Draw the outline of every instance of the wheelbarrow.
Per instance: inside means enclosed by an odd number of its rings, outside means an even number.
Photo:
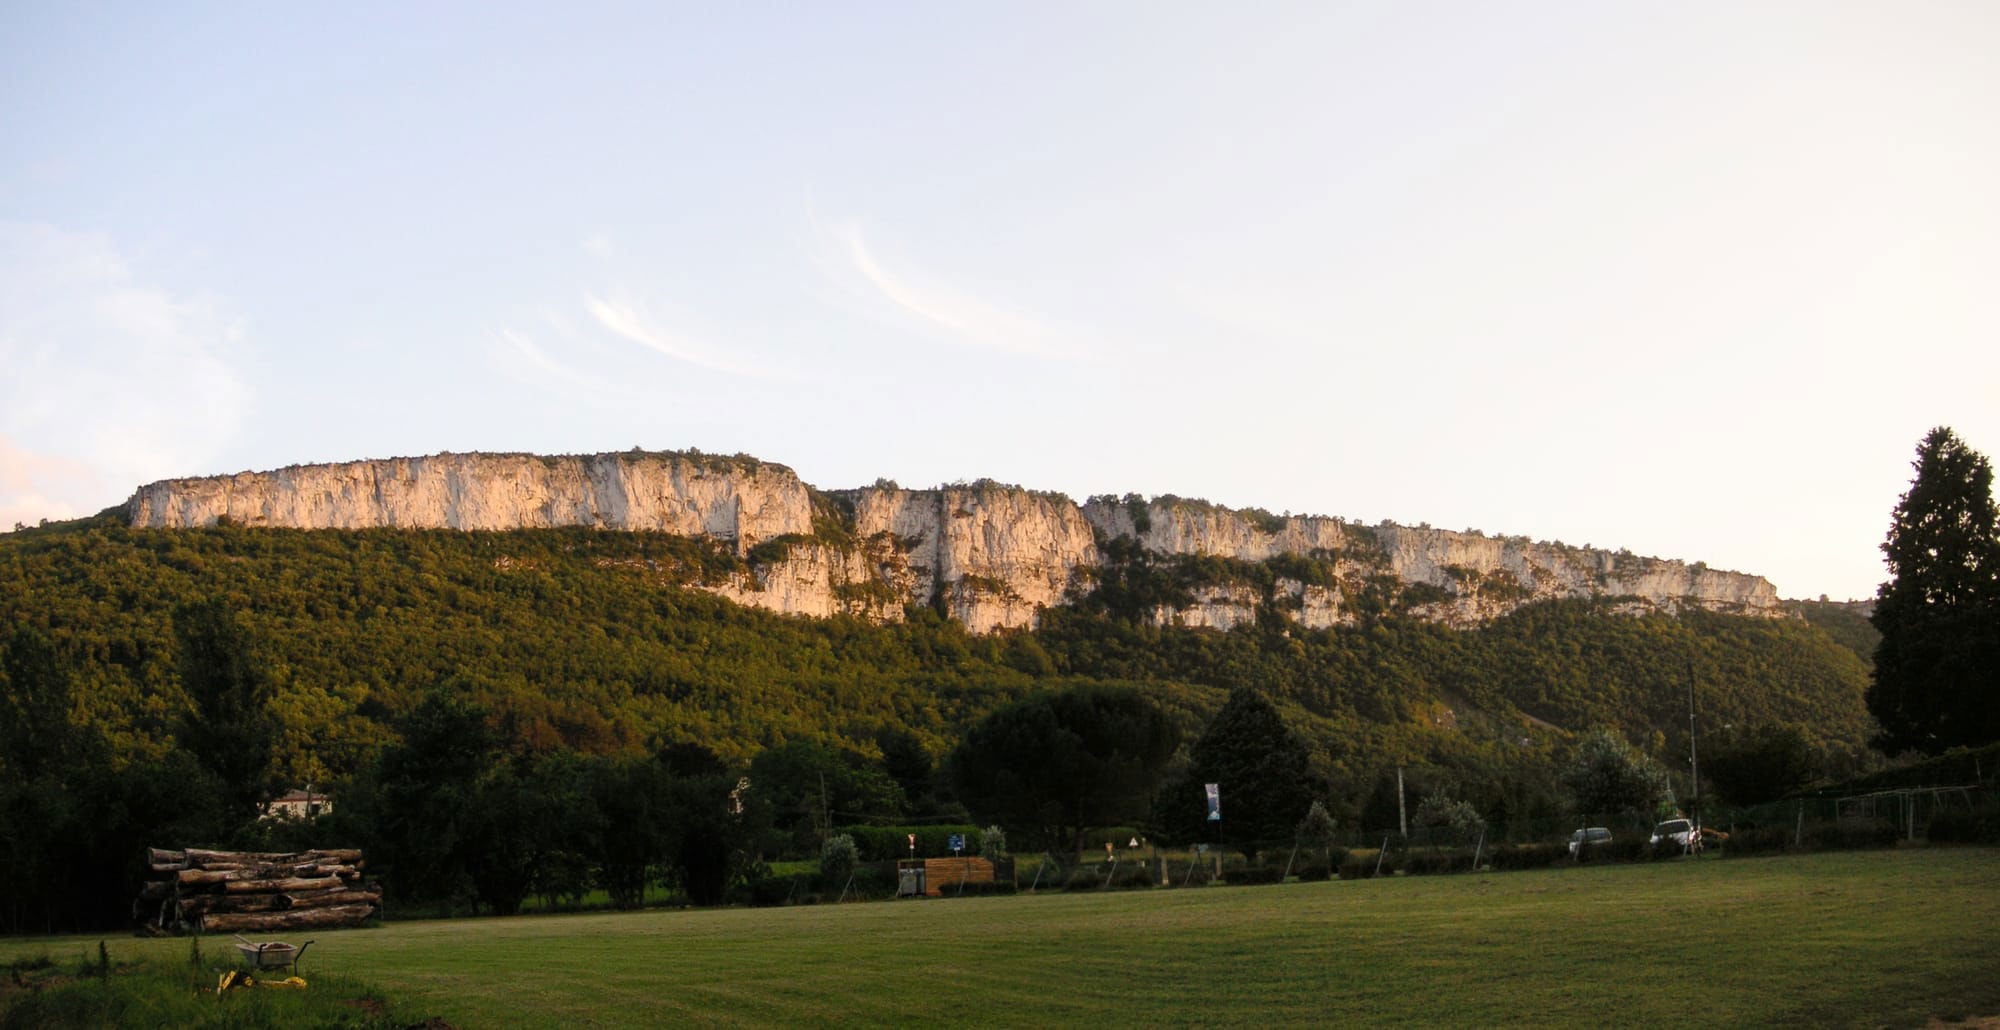
[[[236,946],[246,963],[257,969],[282,969],[289,968],[296,973],[298,961],[314,941],[310,940],[297,947],[285,942],[252,942],[239,935],[233,935],[237,942]]]

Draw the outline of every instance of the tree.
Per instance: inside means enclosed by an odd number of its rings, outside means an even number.
[[[1433,841],[1457,844],[1470,843],[1485,827],[1485,821],[1475,806],[1465,801],[1454,799],[1442,793],[1432,793],[1423,798],[1416,807],[1411,818],[1414,825],[1434,832]]]
[[[932,788],[934,764],[931,754],[918,736],[899,726],[879,730],[875,739],[883,755],[882,764],[887,774],[900,788],[906,803],[912,812],[927,814],[935,805]]]
[[[821,849],[819,870],[822,884],[843,883],[857,862],[857,848],[853,837],[848,834],[837,834],[827,839]]]
[[[1126,687],[1087,686],[1027,696],[995,711],[973,727],[947,760],[946,771],[960,799],[978,820],[991,820],[1018,831],[1037,847],[1080,851],[1085,828],[1143,821],[1154,782],[1178,745],[1179,734],[1168,715],[1139,691]]]
[[[191,706],[179,728],[180,742],[217,778],[228,815],[242,822],[254,817],[276,785],[271,772],[279,725],[270,703],[277,690],[266,668],[255,656],[251,637],[228,603],[213,598],[183,606],[175,612],[174,624],[179,646],[179,673]]]
[[[718,760],[705,771],[698,769],[686,775],[669,774],[662,808],[664,855],[663,871],[669,881],[677,883],[690,902],[699,905],[713,905],[722,902],[730,885],[738,881],[751,865],[749,849],[755,822],[738,808],[740,778],[722,769]]]
[[[636,908],[643,904],[645,888],[665,862],[669,844],[666,796],[671,788],[671,777],[663,763],[649,758],[609,758],[592,765],[591,796],[603,819],[603,829],[597,843],[599,881],[617,908]]]
[[[95,740],[73,725],[71,717],[74,695],[74,671],[63,662],[48,638],[25,623],[16,626],[10,639],[0,643],[0,772],[20,782],[46,776],[61,781],[82,765]]]
[[[851,821],[889,822],[904,810],[904,792],[881,765],[847,748],[837,750],[811,740],[796,739],[762,751],[753,759],[748,773],[752,786],[748,797],[759,822],[769,824],[777,836],[770,844],[780,850],[799,855],[815,855],[836,824]]]
[[[1327,858],[1337,833],[1337,823],[1321,801],[1314,800],[1296,828],[1296,841],[1316,851],[1324,862]]]
[[[1563,780],[1570,791],[1579,815],[1589,816],[1629,813],[1652,815],[1661,804],[1673,801],[1667,772],[1663,767],[1608,730],[1599,730],[1585,736],[1578,744],[1564,772]]]
[[[1751,804],[1778,799],[1809,784],[1818,775],[1818,755],[1805,734],[1797,727],[1766,724],[1738,730],[1726,730],[1711,742],[1703,742],[1702,770],[1723,796],[1738,804]]]
[[[1310,755],[1303,740],[1291,730],[1276,707],[1256,688],[1238,687],[1230,695],[1191,750],[1189,769],[1162,792],[1158,822],[1167,837],[1185,840],[1198,839],[1207,832],[1204,784],[1217,783],[1220,791],[1222,836],[1252,859],[1262,845],[1288,839],[1325,786],[1312,770]]]
[[[1983,744],[2000,738],[2000,528],[1992,493],[1993,470],[1987,458],[1966,446],[1949,428],[1934,428],[1919,445],[1913,482],[1894,510],[1891,528],[1882,548],[1892,578],[1879,588],[1872,620],[1882,637],[1876,651],[1873,682],[1866,695],[1868,708],[1882,728],[1875,744],[1887,753],[1913,748],[1933,755],[1953,746]]]
[[[485,820],[481,805],[483,788],[504,757],[485,710],[458,697],[460,689],[440,686],[429,691],[422,702],[399,722],[403,741],[380,755],[374,778],[378,849],[370,860],[387,868],[389,889],[402,899],[454,901],[472,891],[474,866],[481,860]]]

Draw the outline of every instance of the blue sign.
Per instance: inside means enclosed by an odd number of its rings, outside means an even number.
[[[1206,783],[1205,788],[1208,810],[1207,821],[1220,821],[1219,785],[1215,783]]]
[[[963,834],[953,834],[949,836],[948,843],[949,849],[955,852],[963,851],[965,844],[965,840]]]

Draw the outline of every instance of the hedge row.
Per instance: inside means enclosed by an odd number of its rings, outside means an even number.
[[[2000,806],[1989,805],[1981,808],[1968,810],[1945,810],[1934,816],[1928,830],[1928,840],[1938,843],[2000,844]]]
[[[922,858],[946,857],[953,854],[948,839],[955,834],[964,836],[965,855],[977,855],[981,828],[970,825],[902,826],[856,826],[837,827],[834,833],[849,835],[855,841],[859,860],[866,862],[891,861],[910,857],[909,834],[916,834],[916,856]]]

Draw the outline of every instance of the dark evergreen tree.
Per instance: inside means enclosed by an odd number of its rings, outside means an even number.
[[[900,788],[912,814],[927,814],[936,807],[932,786],[934,763],[929,751],[915,734],[899,727],[888,727],[877,732],[876,741],[882,752],[884,769]]]
[[[1778,799],[1809,784],[1819,774],[1819,758],[1805,734],[1795,726],[1764,725],[1736,730],[1726,730],[1711,741],[1703,741],[1702,770],[1705,779],[1712,779],[1719,792],[1731,801],[1746,805]]]
[[[230,818],[247,822],[274,791],[273,760],[279,725],[271,704],[276,691],[271,677],[254,652],[250,636],[230,606],[218,598],[181,606],[175,613],[175,629],[179,644],[179,672],[190,707],[180,726],[179,740],[217,780]]]
[[[1883,637],[1876,650],[1873,682],[1867,693],[1867,706],[1882,728],[1875,744],[1888,753],[1912,749],[1934,754],[1953,746],[1983,744],[2000,738],[2000,529],[1992,493],[1993,470],[1987,458],[1966,446],[1949,428],[1933,429],[1918,447],[1915,479],[1895,508],[1892,526],[1882,549],[1892,578],[1879,589],[1872,621]]]
[[[47,776],[59,781],[74,773],[86,758],[90,737],[72,724],[74,672],[62,662],[50,639],[24,623],[16,627],[10,639],[0,643],[0,774],[22,781]]]
[[[374,819],[378,845],[370,863],[383,869],[390,891],[400,899],[454,901],[472,893],[474,868],[483,859],[485,811],[481,795],[488,778],[504,757],[485,710],[461,698],[462,687],[439,687],[428,693],[422,703],[399,723],[403,741],[382,753],[375,773]]]
[[[1219,829],[1222,840],[1254,859],[1259,847],[1289,840],[1315,800],[1325,793],[1325,785],[1313,771],[1310,754],[1304,741],[1288,727],[1276,706],[1255,688],[1239,687],[1232,692],[1192,749],[1188,769],[1165,788],[1157,804],[1159,829],[1169,837],[1196,841]],[[1207,827],[1205,786],[1208,782],[1219,785],[1222,818],[1220,828]]]
[[[960,799],[979,821],[997,823],[1037,847],[1078,851],[1085,829],[1138,822],[1146,818],[1148,800],[1157,777],[1177,748],[1180,737],[1171,718],[1145,695],[1128,687],[1087,686],[1028,696],[999,709],[971,728],[962,744],[947,758],[946,771]]]

